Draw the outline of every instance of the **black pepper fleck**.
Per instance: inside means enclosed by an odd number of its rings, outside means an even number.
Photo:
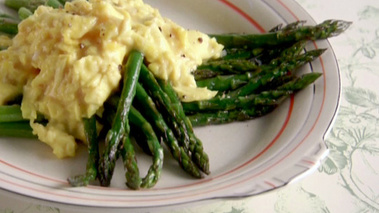
[[[200,43],[204,42],[203,41],[203,40],[200,36],[198,39],[199,44]]]
[[[162,32],[162,28],[159,26],[158,28],[160,32]]]

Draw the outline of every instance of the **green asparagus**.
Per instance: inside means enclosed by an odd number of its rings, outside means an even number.
[[[223,110],[214,112],[203,112],[190,115],[188,115],[189,120],[191,121],[192,125],[197,127],[202,126],[212,125],[223,124],[239,121],[244,121],[249,120],[263,116],[269,113],[274,110],[277,106],[278,105],[267,105],[269,106],[258,107],[247,109],[227,111]]]
[[[22,122],[12,122],[0,123],[0,136],[3,137],[11,137],[28,138],[35,139],[38,137],[32,133],[34,132],[30,126],[29,121],[24,121]]]
[[[96,180],[98,173],[99,150],[99,146],[96,127],[96,115],[94,115],[89,118],[84,118],[83,120],[85,132],[86,140],[88,151],[88,157],[86,167],[86,173],[82,175],[79,175],[68,178],[68,182],[73,186],[86,186],[92,181]]]
[[[122,146],[126,149],[125,151],[126,155],[127,153],[133,154],[135,152],[129,149],[134,147],[129,144],[129,134],[130,130],[129,121],[128,117],[133,98],[134,98],[139,75],[144,56],[143,54],[137,51],[132,51],[129,56],[126,65],[124,69],[124,81],[119,103],[117,109],[116,115],[113,121],[112,127],[108,132],[106,136],[106,145],[100,164],[101,171],[99,177],[101,185],[105,186],[109,185],[112,177],[115,165],[117,152],[120,142],[125,144]],[[139,179],[132,176],[137,175],[138,171],[132,171],[128,170],[127,173],[134,175],[127,176],[131,178],[127,182],[133,185],[138,185],[138,183],[134,184],[130,182]],[[128,157],[128,160],[133,161],[133,159]],[[130,169],[134,169],[136,168],[131,166]]]
[[[282,45],[290,43],[294,43],[301,40],[312,40],[325,39],[334,36],[336,36],[345,31],[352,23],[340,20],[327,20],[322,23],[314,26],[301,26],[295,29],[283,31],[279,31],[270,33],[258,34],[223,34],[219,35],[211,34],[210,36],[215,38],[218,42],[222,44],[227,48],[245,47],[254,48],[275,46]]]
[[[288,95],[293,92],[289,90],[273,90],[271,91],[264,91],[258,94],[253,94],[248,96],[226,97],[217,97],[207,100],[188,102],[182,103],[184,109],[186,113],[191,113],[205,111],[210,111],[214,110],[218,111],[221,110],[225,111],[246,108],[252,108],[258,105],[272,105],[276,104],[276,99]]]
[[[13,36],[17,34],[18,32],[18,25],[15,23],[11,23],[4,21],[6,20],[1,20],[0,23],[0,32],[3,33],[7,34],[11,36]]]
[[[169,81],[157,80],[162,89],[168,96],[171,102],[171,106],[176,110],[178,116],[184,123],[185,130],[186,130],[189,137],[188,145],[188,149],[191,153],[191,157],[197,166],[206,174],[210,174],[209,165],[209,158],[207,154],[203,149],[202,143],[198,137],[195,134],[193,130],[192,125],[190,121],[186,116],[182,105],[177,95]],[[187,146],[187,143],[183,144]]]
[[[142,85],[138,84],[137,87],[135,100],[138,104],[138,108],[141,109],[142,114],[148,119],[155,129],[155,130],[169,149],[174,159],[178,161],[179,165],[188,173],[192,176],[199,178],[201,177],[201,173],[199,169],[194,164],[190,159],[187,153],[183,152],[172,130],[166,123],[162,115],[158,110],[154,102],[151,97],[150,97],[142,86]]]
[[[278,67],[273,71],[268,73],[262,72],[263,73],[255,78],[250,79],[247,84],[237,89],[226,94],[226,95],[231,97],[235,96],[243,96],[251,94],[263,86],[271,82],[275,79],[289,74],[293,71],[296,70],[305,64],[312,61],[316,58],[320,56],[326,49],[315,49],[317,50],[312,50],[300,55],[295,59],[284,64]]]
[[[163,150],[153,129],[149,122],[142,116],[140,112],[133,107],[131,107],[130,118],[131,123],[140,128],[146,137],[148,146],[153,158],[153,163],[150,167],[146,176],[142,180],[140,187],[143,188],[150,188],[154,186],[157,182],[160,176],[163,165]]]
[[[0,122],[11,122],[26,121],[22,116],[22,111],[21,113],[20,105],[3,105],[5,106],[0,106]]]
[[[201,126],[215,124],[219,124],[228,123],[236,121],[240,121],[249,120],[254,118],[263,116],[275,109],[282,101],[290,95],[298,91],[303,89],[312,83],[319,78],[323,74],[319,73],[307,73],[284,84],[280,86],[275,90],[269,91],[265,91],[257,95],[258,96],[262,95],[262,98],[266,98],[266,103],[259,104],[253,107],[245,107],[238,109],[225,110],[221,108],[216,108],[212,111],[200,112],[193,109],[192,110],[188,117],[194,126]],[[187,107],[186,105],[183,106]]]

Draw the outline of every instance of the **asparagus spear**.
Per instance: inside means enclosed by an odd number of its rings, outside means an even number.
[[[146,66],[142,66],[140,79],[141,83],[144,87],[150,94],[162,111],[162,113],[166,113],[165,119],[175,133],[184,151],[191,155],[191,158],[195,163],[205,174],[209,174],[209,167],[208,156],[202,150],[202,146],[201,141],[195,137],[192,128],[189,121],[185,116],[184,112],[176,94],[172,95],[170,88],[169,90],[170,85],[163,84],[159,84],[157,80],[154,76],[148,69]]]
[[[226,111],[231,110],[245,108],[250,108],[254,107],[258,105],[272,105],[276,104],[276,99],[288,95],[292,93],[292,91],[287,90],[273,90],[269,91],[264,91],[258,94],[253,94],[248,96],[232,97],[217,97],[207,100],[187,102],[182,103],[184,109],[186,113],[189,113],[205,111],[222,110]]]
[[[150,122],[155,128],[156,132],[162,137],[162,140],[166,145],[169,149],[173,157],[179,164],[182,168],[184,170],[192,176],[199,178],[202,176],[200,171],[189,157],[188,154],[181,149],[179,143],[176,138],[173,132],[167,124],[164,119],[162,115],[158,110],[154,102],[151,97],[147,94],[146,90],[141,86],[143,85],[138,84],[137,87],[135,100],[138,104],[138,108],[140,109],[143,114]]]
[[[223,59],[219,60],[213,60],[206,62],[201,65],[197,67],[197,70],[206,70],[223,71],[227,71],[227,73],[238,73],[246,71],[256,70],[260,65],[261,64],[256,61],[252,60],[238,59],[232,59],[224,60],[226,59]]]
[[[278,105],[270,105],[266,106],[256,107],[249,109],[236,110],[226,111],[224,110],[212,112],[204,112],[206,113],[201,112],[194,114],[188,116],[189,120],[191,121],[192,125],[197,127],[201,126],[212,125],[224,124],[239,121],[244,121],[249,120],[263,116],[269,113],[275,109]]]
[[[35,139],[38,137],[37,136],[33,134],[33,131],[28,121],[24,121],[22,122],[10,122],[0,123],[0,136],[3,137],[9,137],[28,138]]]
[[[18,11],[18,15],[21,20],[23,20],[27,18],[32,15],[33,15],[33,12],[28,9],[24,7],[21,7]]]
[[[71,185],[76,187],[79,186],[86,186],[92,181],[96,180],[98,173],[99,150],[99,145],[97,136],[96,123],[96,116],[94,115],[89,118],[84,118],[83,120],[85,132],[86,140],[88,147],[88,157],[86,167],[86,173],[82,175],[78,175],[73,177],[68,177],[68,181]]]
[[[206,79],[198,80],[196,82],[197,86],[200,87],[206,87],[210,90],[221,91],[233,90],[238,88],[241,86],[246,84],[249,80],[250,79],[257,75],[256,74],[255,72],[247,72],[242,74],[226,75],[218,75],[215,77]]]
[[[190,158],[183,148],[179,144],[179,143],[170,127],[166,124],[165,120],[162,115],[158,110],[156,106],[151,98],[140,84],[137,84],[136,95],[133,102],[133,105],[136,105],[145,118],[149,120],[150,123],[153,127],[158,135],[162,137],[162,141],[166,144],[174,158],[178,161],[179,165],[189,174],[194,177],[199,178],[203,177],[199,169]],[[115,113],[113,113],[113,108],[117,105],[119,97],[113,95],[105,104],[105,108],[104,121],[106,124],[110,123],[109,121],[113,119]],[[151,155],[152,154],[148,147],[147,143],[139,140],[145,140],[145,136],[143,132],[142,134],[139,128],[133,125],[134,128],[132,132],[138,143],[144,151]],[[131,116],[131,124],[134,123]]]
[[[311,84],[319,78],[322,74],[320,73],[313,72],[311,73],[307,73],[288,82],[278,87],[277,90],[288,91],[292,91],[296,92],[301,90],[305,88]]]
[[[3,105],[5,106],[0,106],[0,122],[10,122],[27,121],[22,117],[22,113],[19,105]]]
[[[14,23],[9,23],[4,20],[1,20],[0,23],[0,32],[7,34],[11,36],[16,35],[18,32],[18,24]]]
[[[307,73],[298,78],[293,79],[292,81],[288,82],[277,88],[277,90],[269,91],[265,91],[268,100],[266,100],[269,104],[258,105],[253,107],[249,107],[236,110],[237,109],[229,110],[223,110],[207,112],[196,112],[198,113],[187,115],[193,126],[201,126],[215,124],[221,124],[228,123],[236,121],[244,121],[263,116],[269,113],[273,110],[287,97],[291,94],[303,89],[312,83],[320,77],[322,73]],[[274,95],[270,97],[270,94],[274,94]]]
[[[247,84],[235,90],[230,92],[226,95],[231,97],[234,96],[243,96],[251,94],[263,86],[271,82],[276,78],[281,77],[286,75],[293,70],[297,69],[301,66],[313,60],[321,55],[326,49],[315,49],[317,50],[312,50],[305,53],[297,57],[292,61],[290,61],[281,66],[280,66],[271,72],[267,73],[262,72],[263,74],[251,79]]]
[[[177,115],[183,120],[189,139],[188,148],[191,153],[191,157],[197,166],[206,174],[210,174],[209,165],[209,158],[207,154],[203,149],[202,141],[198,138],[197,138],[193,130],[192,125],[190,121],[186,116],[182,105],[176,93],[172,87],[171,83],[169,81],[157,80],[162,89],[169,97],[171,102],[171,106],[177,111]]]
[[[135,126],[139,127],[146,137],[148,146],[153,158],[153,163],[150,167],[146,176],[142,180],[140,187],[143,188],[150,188],[154,186],[158,180],[160,176],[163,164],[163,150],[153,129],[149,122],[144,118],[140,112],[133,107],[131,107],[130,120]]]
[[[58,0],[5,0],[4,4],[8,7],[13,9],[17,11],[21,8],[23,7],[29,10],[34,13],[34,12],[39,6],[44,5],[50,6],[54,8],[58,8],[63,6],[61,2]]]
[[[288,65],[292,69],[293,64],[300,63],[305,63],[300,61],[308,58],[304,57],[306,56],[300,57],[298,55],[303,49],[305,45],[305,41],[301,41],[296,43],[290,47],[281,51],[280,56],[271,60],[268,64],[264,64],[255,68],[257,69],[241,74],[235,74],[219,76],[218,77],[219,73],[211,71],[214,74],[206,74],[209,75],[216,75],[216,77],[211,78],[207,79],[197,80],[196,82],[198,87],[206,87],[211,90],[223,91],[232,90],[236,89],[245,84],[251,79],[256,77],[260,73],[267,73],[279,68],[280,64],[283,64],[283,69]],[[198,70],[198,72],[195,71],[195,78],[200,78],[202,70]]]
[[[130,138],[130,135],[126,135],[123,139],[122,143],[120,143],[115,151],[115,158],[117,159],[121,155],[123,162],[124,168],[128,171],[124,174],[127,181],[126,184],[129,188],[134,189],[139,189],[141,185],[142,180],[139,175],[139,170],[136,158],[135,151]],[[104,104],[104,108],[105,108],[102,121],[104,122],[105,126],[112,125],[117,113],[117,108],[119,101],[119,97],[113,96]],[[99,176],[100,182],[101,184],[103,177]],[[99,169],[102,170],[101,164]],[[130,114],[133,112],[130,110]],[[98,174],[101,175],[101,173]]]
[[[255,57],[261,55],[264,50],[266,49],[260,48],[251,49],[243,48],[224,48],[226,54],[220,59],[226,60],[233,59],[247,59]]]
[[[197,67],[197,71],[199,72],[202,70],[212,70],[217,72],[229,74],[232,73],[239,73],[247,71],[252,71],[264,69],[272,69],[274,65],[275,67],[282,63],[293,60],[304,48],[307,42],[303,40],[298,42],[285,48],[265,49],[261,52],[263,52],[265,60],[270,62],[267,64],[262,64],[262,61],[256,58],[248,59],[230,59],[226,60],[222,58],[220,59],[212,60],[208,61]]]
[[[54,8],[61,8],[63,7],[62,3],[58,0],[47,0],[46,5]]]
[[[126,180],[126,184],[129,188],[134,189],[139,189],[141,185],[142,181],[142,180],[139,175],[139,170],[135,154],[135,151],[129,135],[125,135],[127,136],[124,136],[122,140],[123,140],[120,146],[116,152],[116,158],[119,153],[122,157],[125,170],[126,168],[125,176]]]
[[[163,91],[154,75],[149,71],[147,67],[143,65],[141,69],[140,82],[141,84],[146,90],[152,98],[163,114],[168,116],[164,117],[166,121],[170,126],[175,133],[177,133],[178,138],[181,142],[188,141],[189,136],[188,136],[184,122],[179,116],[177,110],[172,107],[171,101],[167,94]]]
[[[135,93],[138,78],[143,60],[143,54],[137,51],[132,51],[129,56],[126,65],[124,69],[124,81],[119,103],[117,109],[116,115],[113,121],[112,127],[108,132],[106,138],[106,145],[100,164],[101,171],[99,177],[101,185],[106,186],[110,185],[111,178],[113,174],[114,169],[116,160],[116,154],[121,141],[126,150],[126,154],[134,154],[133,148],[130,144],[129,136],[130,128],[128,118],[129,113]],[[131,175],[129,180],[127,180],[129,184],[138,185],[138,183],[130,183],[134,181],[139,179],[132,176],[138,174],[138,172],[134,170],[137,168],[131,165],[128,169],[127,173]],[[128,159],[132,162],[134,162],[133,158],[131,157]]]
[[[268,33],[260,34],[224,34],[218,35],[212,34],[209,36],[216,38],[217,42],[223,44],[226,48],[237,47],[245,47],[254,48],[272,46],[276,46],[285,44],[292,43],[302,40],[312,40],[325,39],[333,36],[337,36],[348,28],[352,23],[340,20],[327,20],[315,26],[301,26],[291,30],[280,31]]]

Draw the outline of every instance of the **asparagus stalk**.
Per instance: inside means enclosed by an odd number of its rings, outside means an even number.
[[[149,71],[147,67],[143,65],[141,69],[140,82],[141,84],[146,90],[152,98],[161,111],[166,116],[164,117],[167,123],[177,135],[178,139],[182,143],[189,140],[189,136],[188,136],[184,122],[180,117],[177,110],[172,106],[170,98],[162,89],[156,79],[154,75]]]
[[[207,100],[187,102],[182,103],[184,109],[186,113],[190,113],[206,111],[217,111],[222,110],[224,111],[254,107],[258,105],[272,105],[276,104],[276,100],[281,97],[286,96],[292,93],[292,91],[287,90],[272,90],[270,91],[264,91],[258,94],[253,94],[248,96],[236,97],[217,97]]]
[[[21,7],[18,11],[18,15],[21,20],[23,20],[27,18],[32,15],[33,15],[33,12],[28,9],[24,7]]]
[[[143,87],[138,83],[136,91],[136,95],[132,104],[139,108],[142,115],[149,121],[157,135],[158,135],[162,138],[161,140],[165,143],[173,157],[177,160],[182,169],[192,176],[201,179],[202,175],[199,169],[194,163],[191,159],[186,151],[180,145],[172,130],[167,124],[161,113],[157,109],[155,104],[152,99],[147,93]],[[113,109],[117,105],[119,98],[118,96],[112,96],[105,104],[105,109],[104,120],[105,124],[110,123],[114,116]],[[146,138],[144,133],[139,130],[142,129],[137,126],[133,125],[132,133],[135,138],[137,143],[147,154],[152,155],[147,143],[145,143]],[[131,124],[134,124],[133,117],[130,117]]]
[[[189,120],[191,121],[192,125],[197,127],[211,125],[216,125],[229,123],[239,121],[244,121],[249,120],[263,116],[269,113],[275,109],[278,105],[267,105],[269,106],[256,107],[249,109],[236,110],[226,111],[224,110],[212,112],[204,112],[206,113],[201,112],[194,114],[188,116]]]
[[[22,113],[19,105],[3,105],[5,106],[0,106],[0,121],[1,123],[6,122],[10,122],[27,121],[22,117]]]
[[[68,181],[71,185],[76,187],[81,186],[86,186],[92,181],[96,180],[97,176],[98,176],[99,146],[97,135],[96,124],[96,116],[94,115],[89,118],[83,118],[86,140],[88,148],[88,157],[86,167],[86,173],[84,174],[71,177],[68,178]]]
[[[277,107],[286,98],[290,95],[294,93],[303,89],[308,86],[316,80],[323,74],[319,73],[307,73],[298,78],[296,78],[291,81],[286,83],[279,87],[275,90],[270,91],[266,91],[260,94],[266,93],[265,97],[267,98],[266,102],[270,104],[262,104],[251,107],[245,107],[241,109],[223,110],[224,109],[219,110],[202,112],[197,112],[194,114],[187,115],[193,126],[200,126],[216,124],[221,124],[233,122],[238,121],[244,121],[263,116],[269,113]]]
[[[132,107],[130,114],[130,120],[135,126],[139,127],[146,137],[149,150],[152,154],[153,159],[153,163],[150,167],[146,176],[142,180],[140,187],[143,188],[150,188],[154,186],[157,182],[160,176],[163,165],[163,160],[164,156],[163,154],[163,150],[153,129],[149,122],[145,119],[139,111]]]
[[[115,117],[111,128],[108,132],[106,138],[106,145],[100,164],[101,171],[99,177],[101,185],[105,186],[109,186],[113,173],[117,156],[117,152],[120,142],[122,143],[125,149],[125,153],[133,155],[134,152],[133,147],[130,143],[129,137],[130,129],[128,117],[129,113],[135,93],[139,75],[143,59],[143,54],[137,51],[132,51],[129,56],[124,71],[124,81],[120,99]],[[139,180],[132,175],[137,175],[136,167],[130,166],[127,171],[127,175],[129,178],[128,182],[132,185],[138,185],[138,183],[131,183],[132,181]],[[132,156],[127,158],[130,162],[135,163]]]
[[[146,66],[142,66],[140,79],[141,83],[160,108],[162,111],[162,113],[166,113],[165,119],[175,133],[183,150],[189,154],[191,158],[195,163],[205,174],[209,174],[209,163],[208,157],[205,152],[202,151],[202,146],[201,141],[195,137],[192,128],[189,121],[185,116],[184,112],[181,105],[175,92],[171,93],[174,90],[170,90],[170,85],[164,84],[159,84],[157,80],[154,76],[148,69]]]
[[[232,59],[224,60],[226,59],[223,59],[219,60],[213,60],[206,62],[201,65],[197,67],[197,70],[206,70],[223,71],[227,71],[227,73],[238,73],[246,71],[249,71],[257,69],[260,65],[261,64],[256,61],[252,60],[236,59]]]
[[[185,130],[186,130],[189,137],[188,148],[191,153],[191,157],[197,166],[206,174],[210,174],[209,165],[209,158],[207,154],[203,149],[202,141],[198,138],[197,138],[193,130],[192,125],[190,121],[186,116],[182,105],[177,95],[169,81],[157,80],[162,89],[167,94],[170,99],[172,107],[177,111],[177,115],[183,120],[185,126]]]
[[[228,48],[224,49],[226,54],[221,59],[225,60],[236,59],[247,59],[259,56],[260,55],[264,52],[264,49],[262,48],[249,49],[245,48]]]
[[[21,122],[10,122],[0,123],[0,136],[3,137],[9,137],[26,138],[35,139],[38,137],[37,136],[33,134],[33,131],[28,121],[23,121]]]
[[[290,47],[281,51],[280,56],[271,60],[268,64],[264,64],[256,67],[256,69],[251,71],[240,74],[235,74],[219,76],[220,73],[216,71],[208,71],[214,74],[204,74],[207,75],[215,75],[216,77],[211,78],[207,79],[197,80],[196,82],[198,87],[206,87],[211,90],[224,91],[230,90],[234,90],[247,83],[251,79],[257,77],[261,73],[266,73],[271,72],[276,69],[282,64],[282,68],[285,69],[285,66],[289,66],[293,67],[293,64],[300,63],[305,63],[301,61],[308,58],[304,56],[300,58],[298,55],[303,49],[306,43],[302,41],[298,42]],[[197,70],[194,74],[197,79],[204,77],[201,70]]]
[[[142,181],[142,180],[139,174],[139,170],[137,162],[134,148],[129,135],[125,135],[127,136],[124,136],[122,140],[123,140],[119,147],[117,152],[116,155],[121,155],[123,160],[124,167],[126,170],[125,175],[126,181],[126,185],[131,189],[139,189],[141,185]]]
[[[315,26],[302,26],[292,29],[287,30],[261,34],[224,34],[218,35],[212,34],[209,36],[216,38],[217,42],[221,43],[227,48],[245,47],[254,48],[264,47],[271,46],[277,46],[290,43],[294,43],[301,40],[312,40],[325,39],[333,36],[337,36],[348,28],[352,23],[340,20],[327,20]]]
[[[61,8],[63,7],[62,3],[58,0],[47,0],[46,5],[54,8]]]
[[[6,22],[3,20],[1,20],[0,23],[0,32],[7,34],[11,36],[16,35],[18,32],[18,24],[14,23],[10,23]]]
[[[144,150],[149,152],[149,154],[153,156],[153,164],[150,168],[146,176],[142,179],[137,179],[137,174],[130,175],[130,173],[125,174],[127,179],[135,179],[126,183],[129,187],[133,189],[144,188],[149,188],[155,185],[159,178],[161,172],[163,160],[163,149],[160,144],[158,139],[151,125],[143,116],[137,109],[132,106],[130,110],[129,117],[132,129],[131,135],[139,137],[135,137],[137,144],[141,146]],[[117,107],[119,100],[118,96],[114,96],[106,102],[105,107],[107,119],[114,119],[116,113],[115,112],[114,108],[118,108]],[[137,166],[131,157],[132,156],[136,157],[134,152],[128,156],[124,147],[121,147],[120,154],[122,155],[124,162],[124,166],[127,168],[131,166],[135,168],[130,171],[137,171],[139,170]],[[134,148],[129,150],[134,151]],[[136,98],[138,95],[136,91]],[[127,177],[128,174],[131,177]]]
[[[269,73],[262,72],[263,74],[251,79],[247,84],[235,90],[230,92],[226,95],[231,97],[234,96],[243,96],[251,94],[256,91],[260,88],[266,85],[271,82],[276,78],[278,78],[287,75],[292,71],[297,69],[307,63],[312,61],[316,58],[320,56],[326,49],[315,49],[317,50],[312,50],[305,53],[297,57],[292,61],[285,63]]]
[[[188,154],[181,149],[179,143],[170,127],[166,123],[162,115],[158,110],[154,102],[151,97],[147,94],[146,90],[141,86],[143,85],[138,84],[137,87],[135,100],[138,104],[138,107],[143,114],[150,122],[155,128],[155,130],[169,149],[170,152],[175,160],[178,162],[182,169],[192,176],[197,178],[201,178],[201,172],[189,157]]]
[[[58,8],[63,6],[61,2],[58,0],[5,0],[4,4],[8,7],[13,9],[17,11],[21,8],[25,8],[29,10],[33,13],[39,6],[44,5],[50,6],[54,8]]]
[[[218,75],[212,78],[197,80],[196,83],[198,87],[206,87],[210,90],[221,91],[221,92],[229,90],[233,90],[238,88],[247,83],[252,77],[256,76],[256,73],[252,72],[247,72],[242,74],[226,75]]]

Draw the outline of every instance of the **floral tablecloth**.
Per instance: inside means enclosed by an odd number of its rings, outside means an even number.
[[[354,22],[352,26],[343,34],[329,40],[333,48],[340,67],[342,82],[342,93],[340,109],[335,123],[326,139],[330,152],[316,172],[297,182],[267,193],[247,198],[232,200],[220,200],[162,212],[210,212],[234,213],[277,212],[304,213],[313,212],[379,212],[379,0],[317,0],[296,0],[318,22],[328,19],[341,19]],[[60,212],[65,213],[82,211],[72,207],[67,207],[26,198],[0,189],[0,213],[43,212]],[[91,210],[82,210],[89,213]]]

